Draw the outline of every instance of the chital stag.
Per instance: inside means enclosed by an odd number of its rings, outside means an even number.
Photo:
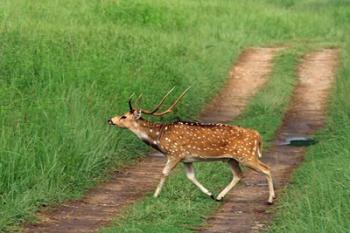
[[[269,191],[268,203],[272,203],[275,196],[270,168],[258,159],[261,155],[262,140],[260,135],[257,131],[236,126],[221,124],[216,124],[178,121],[166,124],[154,123],[146,120],[141,117],[142,114],[157,116],[161,116],[171,112],[175,106],[189,89],[186,90],[175,100],[166,111],[158,112],[167,97],[173,89],[165,95],[157,106],[151,111],[132,106],[131,97],[129,100],[129,107],[130,111],[120,116],[115,116],[108,120],[108,124],[123,128],[127,128],[137,135],[143,141],[167,156],[167,161],[162,173],[161,179],[154,193],[154,197],[158,196],[167,177],[179,162],[183,162],[186,170],[187,178],[197,186],[201,191],[217,201],[222,200],[225,195],[239,182],[242,177],[242,172],[239,164],[250,168],[265,175],[267,179]],[[233,179],[219,194],[216,198],[214,198],[213,194],[196,179],[192,163],[196,161],[217,161],[219,160],[227,162],[233,174]],[[137,98],[138,103],[140,98]]]

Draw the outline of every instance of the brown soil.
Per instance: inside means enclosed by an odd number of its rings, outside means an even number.
[[[251,48],[242,53],[238,62],[234,64],[230,72],[230,77],[222,90],[215,97],[212,102],[208,104],[200,116],[200,121],[205,122],[228,122],[233,120],[233,118],[239,115],[247,104],[250,97],[255,95],[258,90],[266,83],[268,74],[271,70],[272,64],[272,59],[274,58],[274,54],[282,48]]]
[[[37,233],[41,232],[50,233],[64,233],[95,232],[102,226],[109,223],[111,220],[120,214],[123,207],[134,202],[145,195],[146,193],[154,190],[159,180],[162,168],[165,163],[165,159],[152,154],[143,159],[137,164],[124,169],[122,171],[115,173],[111,180],[96,187],[89,191],[82,200],[68,202],[54,209],[43,210],[38,213],[39,218],[39,222],[35,224],[26,224],[24,227],[24,232]],[[254,95],[257,91],[267,80],[267,76],[271,70],[271,64],[274,56],[279,49],[275,48],[253,48],[245,51],[240,57],[238,61],[233,67],[230,73],[230,78],[226,86],[202,114],[201,119],[208,121],[230,121],[242,111],[250,96]]]
[[[285,115],[284,120],[273,145],[269,151],[263,154],[263,160],[271,167],[277,194],[287,185],[292,172],[303,159],[306,149],[303,147],[282,146],[280,142],[285,140],[288,136],[301,136],[310,135],[323,126],[325,119],[326,105],[328,97],[329,91],[335,78],[335,71],[337,63],[338,51],[334,49],[325,49],[320,51],[314,52],[305,56],[298,70],[299,82],[293,94],[289,109]],[[254,172],[248,172],[243,180],[242,184],[238,186],[228,194],[223,204],[214,215],[207,219],[206,225],[197,231],[209,233],[220,232],[230,233],[237,232],[241,233],[248,232],[257,232],[266,227],[272,215],[272,208],[265,204],[268,196],[267,184],[265,178]]]

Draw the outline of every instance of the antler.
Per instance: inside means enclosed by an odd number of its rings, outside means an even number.
[[[134,97],[134,93],[131,95],[130,96],[128,101],[129,107],[130,112],[133,111],[132,100],[133,95]]]
[[[148,114],[152,115],[158,111],[164,102],[165,100],[174,89],[175,87],[172,88],[172,89],[168,91],[168,92],[162,99],[156,107],[151,111],[146,110],[142,109],[141,108],[142,113]]]
[[[136,108],[139,108],[139,104],[142,98],[142,92],[137,98],[135,102]]]
[[[168,109],[162,112],[157,112],[160,108],[169,94],[173,91],[175,87],[174,87],[164,96],[160,102],[155,108],[154,110],[150,111],[142,109],[141,108],[142,113],[148,114],[150,115],[159,116],[172,112],[173,109],[176,105],[183,97],[191,87],[189,87],[176,99]]]

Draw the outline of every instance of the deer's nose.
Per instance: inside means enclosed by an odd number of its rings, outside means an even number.
[[[107,121],[109,125],[115,125],[111,119],[107,119],[109,120]]]

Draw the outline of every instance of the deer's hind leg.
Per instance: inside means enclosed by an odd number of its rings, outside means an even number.
[[[189,180],[194,184],[204,193],[214,199],[214,198],[213,194],[209,191],[196,179],[194,171],[192,162],[184,162],[185,167],[186,171],[186,175]]]
[[[268,182],[269,194],[268,203],[271,204],[273,203],[273,199],[275,198],[275,193],[273,185],[273,181],[271,173],[269,166],[268,166],[259,160],[257,159],[255,159],[255,160],[244,163],[243,164],[248,167],[260,173],[262,173],[265,175]]]
[[[216,199],[217,201],[221,201],[226,194],[241,180],[242,176],[242,172],[237,161],[233,159],[229,159],[228,162],[229,165],[231,169],[233,176],[232,180],[220,193],[217,197]]]

